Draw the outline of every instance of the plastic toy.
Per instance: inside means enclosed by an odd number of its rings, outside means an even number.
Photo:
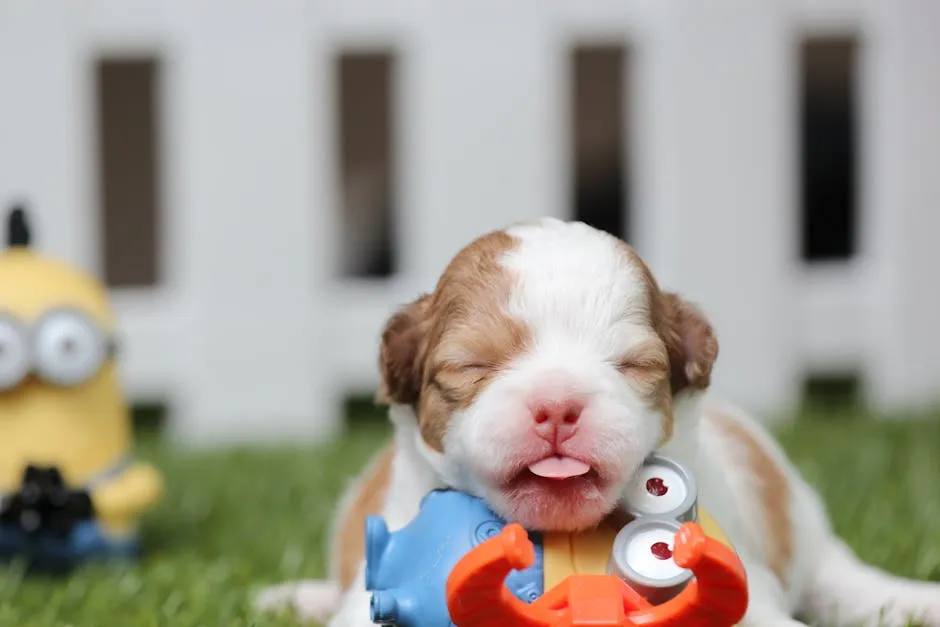
[[[114,322],[104,286],[78,270],[33,251],[25,212],[18,207],[9,213],[7,247],[0,255],[0,560],[23,556],[33,566],[70,567],[87,558],[112,556],[135,557],[139,548],[137,517],[157,500],[163,491],[161,478],[153,467],[132,460],[129,410],[118,383],[115,362]]]
[[[677,567],[690,570],[689,582],[675,596],[656,605],[620,577],[602,574],[574,574],[532,603],[527,604],[507,593],[502,581],[510,570],[528,567],[534,561],[533,545],[520,525],[510,524],[499,535],[477,547],[457,564],[447,582],[447,604],[454,624],[463,627],[487,627],[491,625],[509,625],[517,627],[685,627],[698,626],[725,627],[736,624],[743,616],[747,607],[746,575],[742,564],[730,547],[706,535],[699,524],[687,522],[676,533],[672,559]]]
[[[430,627],[451,625],[445,598],[445,583],[453,567],[476,546],[500,534],[507,524],[492,512],[481,500],[456,491],[436,490],[423,497],[419,514],[409,525],[392,534],[382,518],[370,517],[366,523],[366,588],[372,592],[372,618],[378,624]],[[514,595],[527,602],[536,600],[543,592],[542,548],[537,544],[532,553],[532,563],[525,569],[506,576],[506,584]]]
[[[403,627],[481,627],[500,624],[509,627],[628,627],[646,625],[661,627],[731,627],[743,617],[748,601],[745,570],[716,522],[696,505],[695,483],[683,467],[667,458],[654,454],[639,472],[622,508],[628,515],[624,522],[613,517],[596,529],[579,534],[537,534],[502,520],[477,498],[452,490],[431,491],[422,501],[418,515],[406,526],[392,534],[381,518],[371,516],[366,523],[366,588],[372,592],[371,614],[373,623]]]

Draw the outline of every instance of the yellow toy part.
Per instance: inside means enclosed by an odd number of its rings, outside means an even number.
[[[544,590],[550,590],[572,574],[606,574],[609,560],[615,538],[622,526],[619,521],[609,518],[596,528],[588,531],[577,533],[546,533],[543,538]],[[715,520],[703,508],[698,509],[698,523],[706,534],[733,549],[728,537]]]
[[[0,253],[0,495],[14,495],[20,489],[27,466],[55,467],[68,488],[87,490],[93,507],[95,531],[106,541],[113,538],[124,539],[134,534],[137,517],[161,496],[163,484],[157,471],[149,465],[130,461],[132,441],[130,410],[119,384],[115,361],[115,323],[105,287],[92,277],[64,263],[38,254],[32,249],[24,210],[14,209],[8,219],[8,247]],[[7,541],[16,530],[0,528],[0,547],[5,533]]]

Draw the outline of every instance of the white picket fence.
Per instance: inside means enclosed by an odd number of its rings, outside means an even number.
[[[151,290],[114,290],[126,348],[123,372],[131,396],[169,401],[174,434],[186,441],[203,443],[254,438],[325,438],[336,434],[345,392],[375,386],[377,336],[390,310],[431,286],[446,261],[469,238],[488,229],[540,214],[567,217],[567,55],[574,43],[623,42],[632,50],[633,205],[637,244],[663,283],[702,303],[713,319],[723,342],[715,388],[748,407],[778,415],[792,408],[807,369],[861,367],[871,402],[882,408],[918,407],[936,401],[940,374],[940,289],[933,273],[940,269],[940,169],[940,4],[932,0],[689,0],[331,0],[0,0],[0,198],[29,197],[44,249],[96,272],[99,268],[91,80],[92,61],[102,55],[158,54],[163,61],[163,284]],[[862,253],[849,264],[806,269],[796,260],[796,50],[805,33],[860,35]],[[337,49],[390,47],[396,51],[400,273],[386,282],[334,280],[337,242],[332,55]]]

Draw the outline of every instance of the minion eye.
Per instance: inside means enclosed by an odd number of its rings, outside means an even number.
[[[0,314],[0,390],[10,389],[19,384],[26,375],[30,367],[30,358],[26,331],[16,320],[11,317]]]
[[[54,384],[66,386],[79,384],[92,377],[102,365],[107,356],[107,346],[103,335],[92,321],[78,312],[59,310],[45,315],[38,323],[35,330],[34,345],[36,360],[36,370],[43,379]]]

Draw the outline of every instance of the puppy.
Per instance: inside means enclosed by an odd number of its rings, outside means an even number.
[[[497,513],[530,529],[572,531],[595,526],[616,508],[631,477],[651,451],[658,449],[688,465],[699,481],[699,501],[726,531],[745,565],[749,578],[750,602],[743,626],[768,627],[802,624],[793,617],[831,626],[868,624],[903,625],[911,618],[940,626],[940,585],[900,579],[862,563],[832,531],[821,501],[790,464],[779,447],[756,421],[706,395],[719,348],[706,316],[676,294],[661,291],[644,262],[622,241],[582,224],[547,219],[484,235],[456,254],[432,293],[422,296],[390,318],[380,343],[381,398],[389,404],[395,436],[347,493],[338,511],[330,541],[331,581],[286,584],[266,590],[258,601],[266,609],[291,604],[304,619],[329,620],[329,627],[369,627],[369,595],[364,586],[363,551],[364,518],[380,513],[394,530],[416,516],[421,497],[433,488],[448,486],[482,497]]]

